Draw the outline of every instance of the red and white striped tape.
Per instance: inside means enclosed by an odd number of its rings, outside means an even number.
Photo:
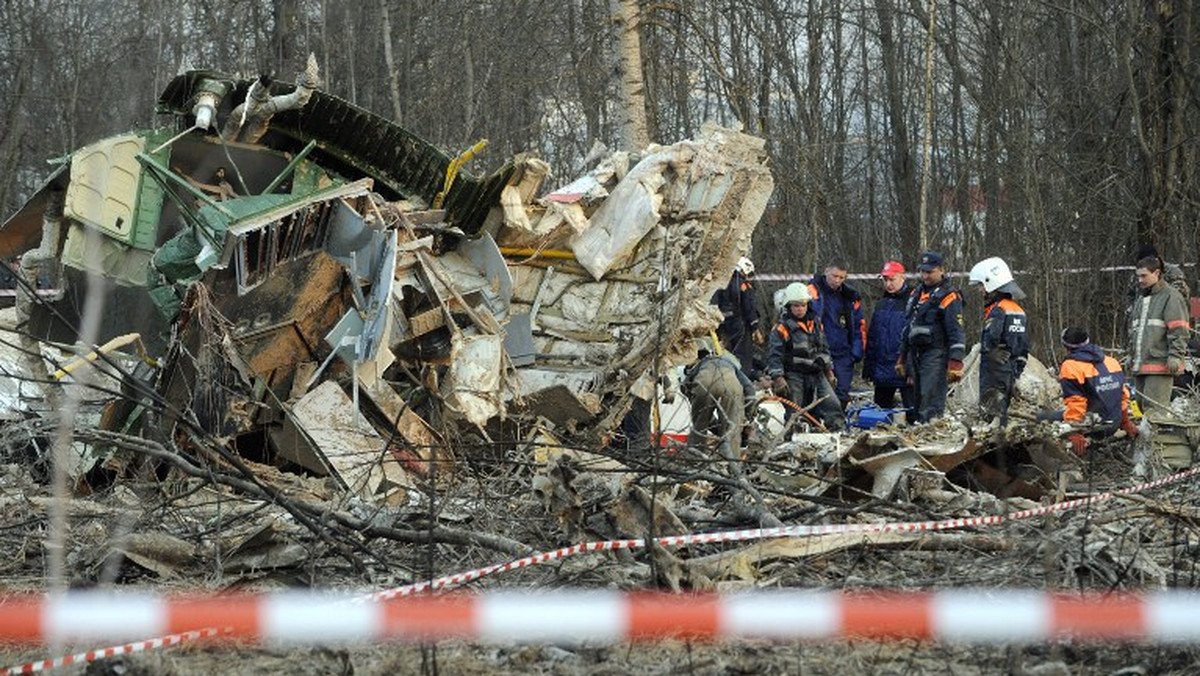
[[[1119,266],[1059,268],[1038,271],[1037,274],[1069,274],[1104,273],[1134,271],[1137,267],[1130,265]],[[783,282],[797,281],[810,282],[814,277],[813,273],[803,272],[786,272],[782,273],[756,273],[752,279],[760,281]],[[848,273],[847,280],[875,280],[880,278],[880,273]],[[961,271],[946,271],[946,276],[956,278],[965,278],[969,276],[969,272]],[[1018,276],[1034,274],[1035,271],[1015,270],[1011,274]],[[910,279],[915,279],[919,277],[919,273],[910,271],[905,276]],[[1180,263],[1184,267],[1191,267],[1193,263]]]
[[[1117,495],[1131,494],[1181,481],[1200,473],[1198,467],[1160,479],[1079,499],[1006,514],[936,521],[871,524],[844,524],[739,530],[714,533],[667,536],[655,539],[658,543],[667,546],[743,541],[779,537],[800,537],[836,533],[863,533],[933,531],[994,524],[1068,510],[1108,500]],[[583,543],[506,562],[351,599],[355,605],[368,605],[411,595],[418,592],[445,589],[468,583],[486,576],[558,560],[581,553],[645,547],[645,539],[626,539]],[[209,627],[198,631],[187,631],[146,641],[141,641],[59,658],[14,666],[0,672],[0,676],[38,671],[48,668],[162,647],[217,634],[224,631]]]
[[[723,543],[787,537],[806,537],[834,534],[854,534],[951,530],[982,525],[992,525],[1070,510],[1108,500],[1115,496],[1130,494],[1178,482],[1200,474],[1200,466],[1164,478],[1086,497],[1000,515],[991,515],[933,521],[814,525],[802,525],[656,537],[656,544],[664,546]],[[491,575],[558,560],[582,553],[641,548],[645,546],[645,540],[639,538],[582,543],[497,564],[375,593],[366,598],[372,600],[392,598],[430,590],[437,590],[458,586]]]
[[[215,637],[223,634],[224,630],[212,628],[177,633],[146,640],[133,642],[101,649],[88,651],[52,659],[43,660],[10,667],[0,672],[0,676],[5,676],[39,672],[71,665],[88,663],[96,660],[131,654],[167,647],[194,640]]]
[[[720,596],[574,590],[545,593],[503,591],[472,595],[421,596],[338,606],[327,596],[293,594],[170,599],[152,596],[86,592],[48,598],[5,598],[0,623],[0,641],[28,642],[115,639],[136,632],[173,632],[202,624],[226,627],[233,638],[275,644],[341,644],[389,640],[412,641],[455,639],[484,642],[561,643],[607,643],[675,638],[712,639],[824,640],[857,637],[880,639],[907,638],[977,643],[1037,642],[1062,638],[1173,643],[1200,642],[1200,593],[1177,591],[1140,595],[1063,595],[1030,590],[999,589],[877,594],[779,590]]]

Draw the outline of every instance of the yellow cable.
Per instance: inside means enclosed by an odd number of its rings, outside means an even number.
[[[710,329],[709,334],[711,339],[713,343],[714,349],[715,354],[719,356],[723,354],[723,347],[718,339],[717,335],[713,329]]]
[[[442,191],[434,198],[433,208],[437,209],[441,208],[442,204],[462,166],[472,159],[488,145],[488,139],[483,139],[478,142],[451,160],[447,168]]]

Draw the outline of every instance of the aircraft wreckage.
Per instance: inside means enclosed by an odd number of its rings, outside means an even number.
[[[722,318],[708,300],[744,253],[773,188],[762,140],[729,129],[706,125],[696,139],[603,158],[589,173],[543,195],[550,167],[536,157],[517,156],[481,179],[459,171],[474,150],[453,158],[396,125],[321,90],[312,58],[297,84],[241,80],[209,71],[190,71],[172,80],[158,101],[158,111],[173,116],[175,126],[109,137],[73,152],[23,208],[0,227],[0,259],[20,262],[16,323],[30,352],[46,360],[26,367],[69,380],[82,360],[101,360],[151,384],[157,407],[135,397],[104,405],[101,426],[186,442],[198,432],[338,479],[347,490],[375,500],[401,499],[406,476],[442,450],[447,429],[469,430],[483,439],[529,438],[533,429],[603,437],[618,425],[634,397],[652,398],[656,374],[694,358],[693,337],[707,334]],[[10,417],[46,401],[36,382],[14,379],[0,390]],[[90,296],[103,298],[97,318],[88,319]],[[10,373],[22,359],[2,358]],[[135,345],[142,359],[121,356]]]

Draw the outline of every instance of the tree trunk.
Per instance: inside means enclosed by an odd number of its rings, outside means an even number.
[[[885,78],[887,114],[891,133],[892,165],[892,177],[897,200],[897,216],[900,238],[900,245],[904,255],[916,257],[920,243],[915,167],[911,151],[911,144],[906,118],[903,87],[900,70],[903,66],[898,45],[894,35],[894,10],[890,0],[876,0],[875,5],[878,18],[882,65]]]
[[[641,150],[649,144],[639,31],[640,11],[637,0],[608,0],[617,35],[617,68],[618,116],[621,148],[630,151]]]
[[[400,96],[399,79],[399,72],[396,66],[393,49],[390,16],[388,4],[388,0],[380,0],[379,4],[380,10],[380,21],[384,51],[384,56],[388,79],[390,98],[392,106],[394,120],[398,125],[403,124],[403,110]]]
[[[284,77],[303,70],[303,63],[298,40],[300,17],[300,0],[273,0],[273,31],[272,40],[275,75]]]

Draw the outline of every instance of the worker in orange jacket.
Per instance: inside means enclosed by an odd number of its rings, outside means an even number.
[[[1090,342],[1090,337],[1085,329],[1071,326],[1061,333],[1061,342],[1068,352],[1059,367],[1059,379],[1065,409],[1039,414],[1039,420],[1058,420],[1082,425],[1090,413],[1100,422],[1088,432],[1092,437],[1109,438],[1119,427],[1131,437],[1137,436],[1137,427],[1131,422],[1129,405],[1130,395],[1125,376],[1118,361]],[[1067,436],[1073,450],[1079,455],[1085,455],[1088,442],[1084,433],[1076,431]]]

